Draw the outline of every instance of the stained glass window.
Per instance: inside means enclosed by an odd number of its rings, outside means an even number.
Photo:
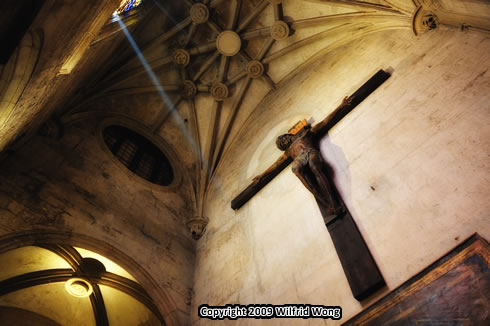
[[[142,0],[122,0],[119,7],[115,12],[114,10],[113,16],[117,16],[128,12],[133,9],[139,6],[142,2]]]

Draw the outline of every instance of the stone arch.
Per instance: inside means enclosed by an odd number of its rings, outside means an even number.
[[[114,261],[125,269],[136,278],[154,301],[159,311],[162,315],[167,325],[178,325],[179,322],[173,313],[176,308],[169,296],[144,268],[123,252],[115,247],[103,241],[84,235],[71,232],[44,230],[31,230],[27,231],[15,232],[0,236],[0,254],[15,249],[26,246],[42,244],[59,244],[61,243],[88,249],[104,256]]]

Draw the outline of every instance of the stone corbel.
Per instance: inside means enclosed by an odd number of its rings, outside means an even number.
[[[436,15],[433,11],[423,6],[419,6],[415,11],[412,20],[412,29],[415,35],[419,35],[434,29],[438,27],[439,23],[438,17]]]
[[[482,10],[470,12],[467,10],[455,10],[453,6],[448,7],[438,0],[417,0],[419,5],[415,11],[412,22],[413,31],[417,35],[435,28],[439,25],[443,25],[451,27],[459,28],[464,31],[470,29],[481,32],[490,33],[490,21],[488,18],[488,11],[482,8],[489,8],[485,4],[485,0],[475,1],[475,4],[480,4]],[[452,2],[457,2],[456,0]]]
[[[187,221],[186,225],[191,233],[193,238],[196,240],[200,239],[203,234],[204,234],[206,227],[208,223],[208,219],[204,217],[194,217],[194,218]]]

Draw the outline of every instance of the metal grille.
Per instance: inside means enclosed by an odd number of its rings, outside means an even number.
[[[159,148],[139,134],[127,128],[120,126],[111,126],[104,129],[103,134],[104,141],[114,156],[131,171],[137,175],[153,183],[161,185],[168,185],[172,182],[174,177],[172,168],[169,161]]]

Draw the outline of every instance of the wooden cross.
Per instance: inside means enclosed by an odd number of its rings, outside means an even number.
[[[377,266],[350,213],[335,187],[333,187],[334,196],[340,203],[342,213],[333,215],[317,200],[318,205],[326,226],[330,234],[354,297],[360,301],[364,299],[385,285],[384,280]],[[390,77],[390,73],[380,70],[363,85],[350,97],[350,104],[344,106],[338,110],[331,120],[316,133],[319,139],[331,128],[350,112],[385,81]],[[232,200],[231,206],[235,211],[241,207],[293,161],[290,156],[270,167],[260,180],[254,182]]]

